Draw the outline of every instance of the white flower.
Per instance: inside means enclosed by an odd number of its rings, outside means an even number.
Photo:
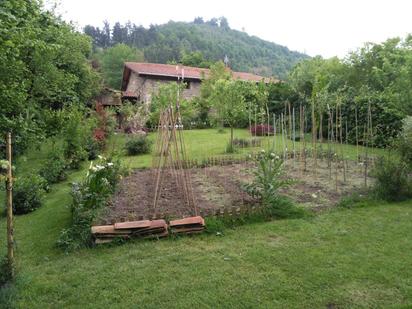
[[[314,198],[317,198],[317,196],[314,192],[311,196]]]
[[[106,164],[108,165],[107,166],[111,167],[111,166],[115,165],[111,162],[110,162]]]
[[[95,171],[99,171],[105,168],[105,167],[100,165],[96,165],[95,167]]]
[[[102,160],[103,158],[104,160],[104,157],[100,155],[98,155],[98,158]]]

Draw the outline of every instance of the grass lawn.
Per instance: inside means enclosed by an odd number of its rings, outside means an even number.
[[[284,220],[251,224],[223,231],[222,235],[209,234],[156,241],[133,241],[122,245],[80,250],[67,255],[54,246],[60,231],[69,224],[70,182],[82,178],[84,170],[70,174],[68,181],[54,186],[52,192],[47,195],[44,206],[33,213],[15,218],[15,230],[18,276],[15,284],[0,290],[0,307],[35,308],[93,308],[107,306],[118,308],[308,308],[412,308],[412,202],[388,204],[383,203],[349,210],[335,210],[306,219]],[[229,135],[229,129],[224,135],[212,130],[195,130],[184,133],[190,153],[199,158],[213,154],[222,154]],[[150,155],[123,158],[130,167],[150,166]],[[33,152],[26,159],[20,174],[27,173],[39,164],[39,153]],[[5,255],[5,218],[0,218],[0,254]],[[120,150],[126,138],[121,136],[112,140],[110,148]],[[237,129],[236,136],[247,136],[247,132]],[[353,146],[348,146],[349,152],[356,153]]]

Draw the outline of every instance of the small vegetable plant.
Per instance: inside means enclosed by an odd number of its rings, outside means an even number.
[[[281,188],[290,184],[291,180],[283,178],[283,160],[273,152],[267,152],[262,150],[253,158],[256,164],[256,169],[252,170],[255,177],[253,182],[244,186],[247,192],[254,197],[259,199],[264,207],[272,206],[279,196],[278,191]]]

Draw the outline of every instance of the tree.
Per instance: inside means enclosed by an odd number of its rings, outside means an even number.
[[[204,59],[203,54],[199,51],[194,51],[196,52],[187,53],[183,53],[183,55],[181,59],[181,63],[184,65],[196,67],[207,68],[209,68],[211,64],[212,63]]]
[[[213,91],[211,96],[212,106],[215,112],[215,119],[230,127],[231,132],[230,141],[230,149],[233,150],[233,129],[237,126],[238,122],[243,121],[246,117],[246,107],[245,100],[242,94],[241,88],[243,84],[242,82],[232,80],[220,79],[216,81],[213,87]]]
[[[204,22],[203,18],[201,17],[196,17],[193,22],[195,24],[203,24]]]
[[[101,58],[101,66],[104,79],[105,83],[109,86],[115,89],[120,89],[122,77],[123,72],[124,62],[131,61],[143,61],[143,53],[139,50],[130,47],[124,44],[118,44],[114,46],[105,50]]]
[[[49,12],[44,11],[37,1],[11,0],[0,1],[1,20],[0,45],[0,135],[11,130],[15,139],[13,149],[17,152],[22,153],[28,145],[30,140],[41,140],[44,120],[44,110],[55,110],[67,105],[83,105],[87,103],[99,88],[98,76],[89,65],[88,58],[91,52],[91,39],[87,36],[75,31],[71,25],[67,24]]]

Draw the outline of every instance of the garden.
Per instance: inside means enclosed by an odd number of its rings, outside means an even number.
[[[0,76],[0,133],[8,138],[0,141],[0,180],[7,185],[0,187],[0,199],[6,202],[0,211],[0,296],[0,308],[87,307],[105,306],[150,308],[235,307],[325,307],[330,308],[363,307],[409,307],[412,299],[412,269],[408,266],[412,257],[411,227],[412,169],[412,109],[409,101],[412,63],[411,38],[397,39],[359,49],[344,60],[313,57],[297,64],[283,83],[248,83],[234,79],[222,61],[210,65],[210,75],[202,81],[199,97],[187,100],[181,97],[184,82],[161,85],[152,95],[150,104],[124,101],[120,106],[106,107],[98,99],[98,91],[106,81],[91,65],[92,44],[90,39],[50,13],[46,14],[36,2],[6,1],[8,5],[2,8],[8,44],[0,37],[1,70],[7,73]]]

